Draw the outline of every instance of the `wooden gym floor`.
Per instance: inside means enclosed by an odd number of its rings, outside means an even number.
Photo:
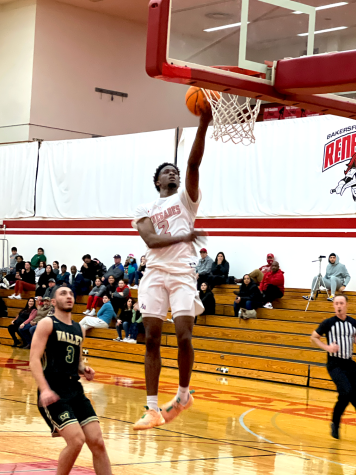
[[[194,407],[171,424],[149,431],[137,433],[132,430],[132,424],[141,416],[145,399],[144,368],[142,364],[88,357],[88,362],[97,371],[95,382],[84,384],[86,392],[92,401],[98,414],[113,468],[113,474],[155,474],[159,471],[164,474],[253,474],[304,475],[308,474],[343,475],[356,473],[356,423],[354,409],[350,405],[344,416],[340,441],[333,440],[329,434],[330,415],[336,396],[336,392],[319,389],[197,372],[193,373],[192,388],[196,390]],[[28,473],[54,474],[58,455],[65,443],[61,438],[52,438],[36,407],[36,388],[28,366],[29,351],[0,345],[0,474]],[[176,393],[177,370],[165,367],[162,371],[159,401],[164,403]],[[72,473],[85,475],[93,472],[90,453],[85,446]]]

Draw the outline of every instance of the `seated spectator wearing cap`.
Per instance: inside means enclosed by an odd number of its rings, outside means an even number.
[[[210,275],[209,275],[207,283],[212,290],[216,285],[221,285],[226,283],[228,277],[229,269],[229,264],[227,260],[226,262],[225,256],[223,252],[219,252],[216,257],[215,262],[213,262]]]
[[[38,305],[38,300],[36,305],[37,309],[36,314],[33,319],[31,314],[30,318],[21,325],[20,326],[18,331],[25,345],[23,349],[29,349],[31,345],[33,334],[35,332],[37,323],[41,320],[47,316],[50,310],[51,306],[50,297],[45,297],[47,298],[43,298],[43,305]]]
[[[237,296],[234,303],[234,309],[236,317],[243,316],[244,312],[241,312],[241,308],[248,311],[255,310],[262,306],[262,294],[258,286],[251,278],[249,274],[245,274],[243,278],[243,282],[240,287],[239,291],[233,291]],[[256,315],[254,312],[254,318]]]
[[[47,259],[44,253],[44,249],[40,247],[38,250],[37,254],[33,256],[30,263],[31,263],[31,267],[33,271],[34,270],[39,266],[39,263],[40,261],[47,262]]]
[[[263,265],[258,269],[253,270],[249,275],[252,280],[256,283],[261,283],[263,278],[264,274],[271,271],[271,267],[274,260],[274,256],[272,253],[268,253],[270,254],[267,254],[267,265]],[[241,279],[235,279],[235,283],[241,283],[243,282],[243,278]]]
[[[142,321],[144,319],[139,311],[139,306],[137,302],[136,302],[133,307],[132,314],[132,318],[130,326],[128,331],[127,342],[130,343],[136,344],[137,342],[137,337],[140,332],[144,334],[144,329]]]
[[[130,256],[128,268],[128,280],[129,286],[131,286],[133,282],[135,277],[135,273],[137,272],[138,268],[136,261],[136,260],[133,255],[134,254],[130,254]]]
[[[335,253],[331,253],[328,260],[329,262],[326,269],[326,273],[323,278],[326,288],[331,291],[331,296],[326,299],[330,301],[333,301],[336,291],[343,292],[350,281],[351,277],[347,270],[346,266],[340,263],[339,257]],[[320,290],[315,288],[318,276],[315,276],[312,283],[310,299],[314,301],[314,294]],[[309,296],[303,296],[304,299],[309,299]]]
[[[16,279],[15,290],[14,288],[15,293],[8,297],[11,299],[15,298],[16,299],[21,299],[21,294],[25,291],[33,291],[36,289],[35,278],[35,272],[31,268],[31,264],[28,260],[25,264],[25,269],[22,269],[21,273],[15,275]]]
[[[117,320],[116,325],[118,336],[114,341],[123,341],[127,342],[129,339],[128,337],[129,333],[129,329],[132,322],[132,319],[136,312],[134,309],[134,299],[130,297],[127,300],[119,317]],[[125,332],[125,339],[122,338],[122,328]]]
[[[91,291],[90,291],[87,304],[87,308],[85,312],[82,312],[86,315],[91,316],[95,316],[96,312],[96,307],[101,307],[103,304],[102,296],[105,294],[106,290],[106,286],[101,282],[100,278],[96,278],[98,279],[95,279],[95,285]]]
[[[116,290],[113,295],[112,302],[113,307],[116,315],[118,311],[120,309],[122,310],[126,304],[128,298],[131,298],[131,294],[130,289],[126,283],[123,279],[121,279],[118,284],[118,286]]]
[[[58,261],[54,261],[52,265],[52,269],[54,274],[55,274],[56,278],[60,271],[59,267],[59,263]]]
[[[46,265],[45,271],[40,277],[38,282],[38,286],[36,290],[36,296],[44,296],[45,292],[49,286],[48,284],[50,279],[54,279],[55,282],[56,280],[56,276],[52,269],[52,265]]]
[[[90,287],[95,280],[96,276],[96,265],[91,258],[90,254],[87,254],[82,257],[83,262],[84,262],[81,268],[81,272],[83,276],[85,284],[87,285],[88,293]]]
[[[265,274],[262,281],[260,285],[260,289],[263,295],[262,299],[264,308],[273,309],[272,303],[275,299],[283,297],[284,293],[284,272],[280,270],[278,261],[274,261],[271,267],[271,271]]]
[[[102,298],[103,304],[98,312],[97,316],[88,315],[79,322],[81,326],[84,330],[88,330],[91,328],[108,328],[112,319],[116,316],[112,305],[108,296],[108,295],[104,294]]]
[[[48,287],[45,292],[43,296],[43,298],[45,298],[47,297],[51,299],[54,298],[54,295],[59,286],[56,285],[56,281],[54,278],[50,278],[48,282]]]
[[[61,264],[61,272],[57,275],[56,280],[57,287],[58,286],[60,286],[64,284],[67,286],[69,286],[69,282],[70,274],[71,273],[67,272],[67,267],[64,263],[62,266]]]
[[[69,278],[69,286],[73,292],[74,294],[75,299],[77,295],[84,295],[89,293],[89,289],[82,274],[78,272],[76,266],[71,266],[71,270]]]
[[[107,269],[105,265],[97,258],[94,258],[93,260],[95,267],[95,277],[99,277],[100,279],[104,276],[107,271]]]
[[[137,289],[139,284],[139,280],[142,278],[144,273],[146,269],[146,258],[145,256],[141,256],[140,265],[138,269],[138,270],[135,271],[135,285],[131,288],[136,289]]]
[[[202,248],[200,251],[200,255],[201,257],[196,267],[197,288],[200,289],[202,283],[207,281],[208,277],[210,274],[212,266],[214,262],[212,258],[209,256],[206,248]]]
[[[122,264],[121,263],[121,256],[117,253],[114,257],[114,263],[107,271],[101,279],[104,284],[104,285],[108,285],[108,280],[109,276],[114,276],[116,284],[119,280],[123,278],[124,274],[124,268]]]

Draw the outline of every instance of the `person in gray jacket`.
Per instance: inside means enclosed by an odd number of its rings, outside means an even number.
[[[48,286],[42,298],[42,299],[49,298],[51,299],[54,298],[55,291],[59,288],[58,287],[54,278],[50,278],[48,281]]]
[[[198,263],[196,267],[197,288],[200,290],[201,286],[202,283],[206,282],[207,278],[210,274],[213,262],[214,262],[213,259],[208,256],[207,249],[203,247],[200,251],[201,258]]]
[[[115,277],[115,282],[118,283],[120,279],[124,278],[124,268],[122,264],[121,263],[121,256],[117,253],[114,257],[114,265],[111,266],[103,276],[101,279],[104,284],[104,285],[108,285],[108,279],[111,275]]]
[[[340,261],[339,256],[332,252],[329,256],[329,264],[327,265],[326,272],[325,276],[323,278],[326,288],[331,291],[331,296],[326,300],[333,301],[336,291],[343,292],[348,284],[351,278],[347,270],[345,265],[341,264]],[[314,295],[319,289],[314,289],[317,279],[316,275],[313,280],[311,289],[312,289],[310,297],[314,301]],[[309,299],[309,296],[302,296],[307,300]]]
[[[106,292],[106,286],[102,283],[100,278],[98,276],[95,280],[95,285],[92,289],[89,294],[87,305],[87,308],[85,312],[82,312],[86,315],[91,316],[95,316],[96,314],[96,308],[98,307],[102,307],[103,303],[103,301],[102,297]]]

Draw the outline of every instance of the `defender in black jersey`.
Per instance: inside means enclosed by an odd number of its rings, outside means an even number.
[[[38,323],[31,347],[30,364],[31,370],[38,385],[38,405],[40,412],[51,429],[53,434],[59,434],[65,439],[67,446],[60,454],[57,473],[61,475],[69,474],[85,442],[93,454],[94,468],[96,473],[102,475],[111,475],[110,463],[103,440],[98,418],[89,400],[85,395],[80,380],[80,373],[90,382],[94,377],[95,371],[89,367],[85,367],[82,361],[82,342],[85,336],[79,323],[72,321],[71,312],[74,305],[74,295],[69,287],[61,287],[56,290],[52,303],[55,308],[54,316],[44,318]]]
[[[323,321],[313,333],[311,337],[312,341],[318,346],[328,352],[327,369],[331,378],[337,387],[338,395],[338,400],[334,408],[331,429],[331,436],[337,439],[339,438],[339,428],[341,417],[350,402],[356,409],[356,364],[352,358],[356,332],[356,320],[347,315],[347,297],[344,295],[335,296],[333,303],[336,315]],[[327,339],[327,344],[323,343],[320,338],[325,334]]]

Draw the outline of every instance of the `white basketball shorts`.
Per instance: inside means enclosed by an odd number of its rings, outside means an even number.
[[[174,319],[179,316],[189,316],[194,317],[200,314],[204,311],[204,307],[199,297],[199,293],[197,290],[197,283],[195,270],[193,269],[185,274],[173,274],[155,269],[146,269],[144,276],[141,280],[138,291],[138,299],[140,311],[143,316],[152,316],[166,320],[169,308],[170,308]]]

